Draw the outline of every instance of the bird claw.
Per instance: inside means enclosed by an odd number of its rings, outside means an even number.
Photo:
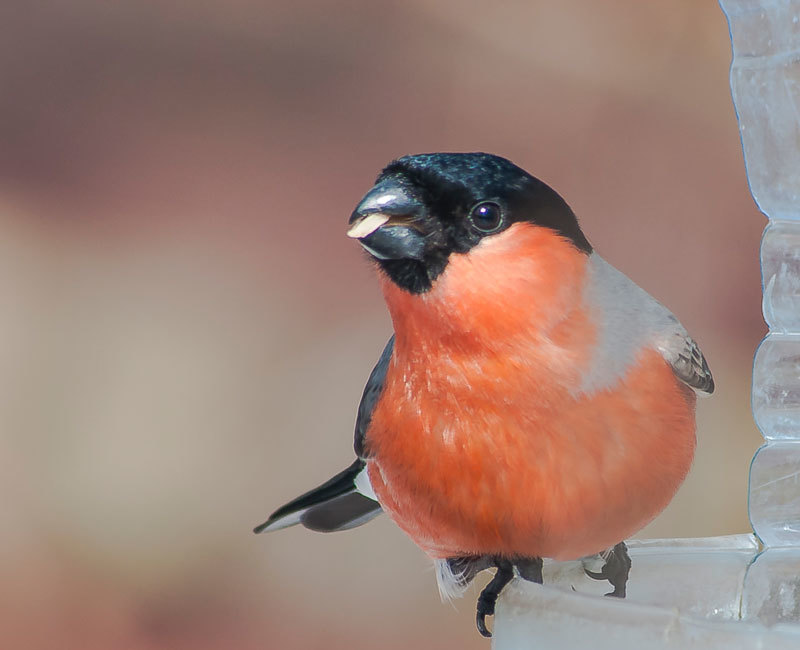
[[[506,560],[496,559],[495,564],[497,567],[497,571],[492,579],[483,590],[479,596],[477,602],[476,625],[480,634],[487,638],[492,638],[492,632],[486,627],[486,616],[494,616],[497,599],[504,588],[513,577],[513,567],[512,563]]]
[[[605,564],[599,572],[595,572],[584,568],[584,571],[588,577],[597,580],[607,580],[615,590],[604,595],[609,597],[626,598],[626,587],[631,566],[631,561],[625,544],[622,542],[611,549],[608,554]]]
[[[479,632],[483,637],[487,638],[491,638],[492,634],[486,626],[485,617],[486,619],[487,614],[479,611],[476,616],[476,622],[477,628]]]
[[[587,576],[595,580],[608,580],[609,578],[604,566],[602,570],[598,572],[591,571],[585,568],[584,570]]]
[[[492,632],[486,627],[486,616],[494,616],[496,602],[499,592],[502,588],[496,590],[490,589],[500,573],[499,568],[496,576],[481,593],[477,602],[476,625],[480,634],[486,638],[492,638]]]

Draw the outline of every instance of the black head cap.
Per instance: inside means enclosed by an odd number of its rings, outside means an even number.
[[[527,222],[554,230],[580,250],[588,254],[593,250],[580,229],[575,215],[563,199],[547,185],[504,158],[486,153],[433,153],[406,156],[393,161],[379,175],[375,185],[394,192],[407,206],[412,200],[416,207],[404,222],[396,216],[381,230],[391,230],[395,236],[402,228],[413,234],[417,252],[412,256],[399,255],[384,256],[370,247],[371,238],[380,243],[381,232],[361,239],[362,245],[373,254],[389,277],[404,289],[418,294],[430,289],[433,281],[445,270],[450,254],[466,253],[483,239],[504,230],[516,222]],[[381,199],[372,190],[351,217],[351,223],[380,209],[376,207]],[[419,255],[420,241],[424,241],[424,252]]]

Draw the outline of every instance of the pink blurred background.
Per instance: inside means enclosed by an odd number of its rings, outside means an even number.
[[[728,85],[729,45],[725,19],[714,0],[643,3],[636,0],[489,3],[470,1],[218,2],[168,1],[36,3],[7,0],[0,9],[0,437],[0,646],[7,648],[487,648],[473,627],[475,591],[454,606],[440,604],[430,564],[386,517],[348,533],[324,536],[298,528],[256,538],[249,531],[276,507],[350,463],[355,408],[366,377],[391,330],[370,266],[344,234],[346,219],[383,164],[401,154],[441,150],[483,150],[505,155],[555,187],[572,204],[596,250],[673,309],[701,344],[717,379],[718,393],[699,405],[699,447],[694,469],[672,506],[644,532],[651,536],[704,536],[746,531],[746,469],[760,438],[749,416],[751,355],[763,334],[757,250],[764,221],[749,196]]]

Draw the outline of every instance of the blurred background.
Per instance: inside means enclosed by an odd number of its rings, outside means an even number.
[[[360,391],[391,329],[371,268],[344,232],[349,213],[384,164],[403,153],[483,150],[507,156],[556,188],[574,208],[595,248],[673,310],[701,344],[717,379],[717,395],[699,403],[699,448],[693,471],[672,506],[643,533],[650,536],[704,536],[746,531],[746,479],[749,459],[760,441],[749,414],[750,367],[754,349],[763,335],[757,250],[764,221],[749,196],[728,84],[730,52],[726,22],[715,1],[564,0],[499,3],[451,0],[254,2],[250,0],[73,1],[41,3],[6,0],[0,8],[0,596],[0,645],[5,648],[157,649],[166,648],[487,648],[474,629],[475,589],[454,606],[440,603],[430,563],[385,516],[360,529],[328,537],[297,528],[258,538],[249,531],[281,503],[326,479],[352,460],[352,429]]]

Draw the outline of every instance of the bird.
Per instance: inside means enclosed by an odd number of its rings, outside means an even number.
[[[695,398],[713,393],[714,380],[701,350],[672,312],[600,256],[587,240],[572,209],[556,191],[509,160],[491,153],[421,153],[400,157],[386,166],[351,214],[346,235],[359,243],[375,268],[394,330],[366,383],[355,418],[355,462],[328,481],[277,509],[255,532],[273,531],[300,523],[313,531],[340,531],[362,525],[384,511],[433,561],[442,597],[460,596],[479,571],[497,569],[477,600],[476,625],[482,636],[492,636],[485,619],[493,615],[499,594],[515,576],[542,584],[542,559],[569,560],[601,556],[603,568],[586,574],[612,584],[608,596],[625,597],[631,562],[624,542],[658,515],[672,499],[690,469],[696,445]]]

